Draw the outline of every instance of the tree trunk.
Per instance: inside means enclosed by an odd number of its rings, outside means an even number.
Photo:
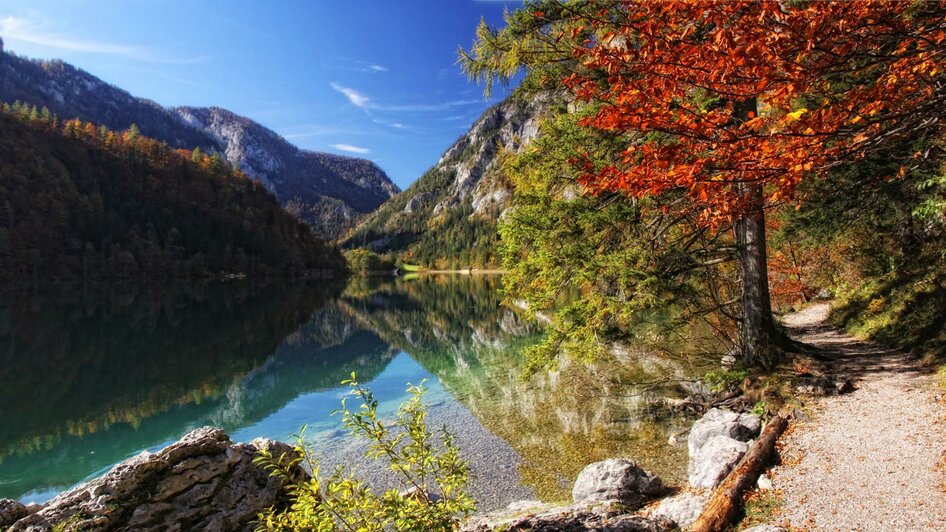
[[[742,217],[736,221],[735,228],[737,244],[739,248],[738,259],[741,281],[742,324],[740,337],[743,360],[747,366],[773,366],[778,357],[778,335],[772,314],[768,282],[764,202],[763,187],[754,183],[737,183],[736,189],[746,208]],[[734,104],[733,120],[745,122],[756,110],[757,104],[755,98]]]
[[[768,283],[765,220],[763,206],[763,193],[762,186],[741,184],[740,193],[750,206],[748,212],[736,222],[736,232],[741,283],[741,302],[742,308],[741,345],[744,362],[748,366],[772,366],[777,359],[775,323],[772,314]]]

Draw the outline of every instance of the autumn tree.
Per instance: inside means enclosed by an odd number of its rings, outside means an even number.
[[[608,161],[592,160],[579,151],[572,155],[585,191],[595,194],[618,193],[634,199],[683,193],[687,201],[659,206],[698,218],[705,228],[734,225],[741,282],[741,348],[747,365],[769,365],[777,358],[779,335],[772,317],[767,277],[765,211],[786,202],[799,200],[795,192],[802,181],[825,178],[832,167],[884,148],[899,137],[939,134],[943,117],[946,5],[932,2],[853,2],[563,1],[529,2],[508,19],[510,26],[500,32],[481,25],[476,45],[464,58],[468,72],[479,79],[508,81],[523,65],[533,72],[533,83],[564,87],[576,100],[595,107],[595,113],[581,120],[581,125],[624,138],[624,144]],[[908,171],[912,161],[904,160],[902,171]]]

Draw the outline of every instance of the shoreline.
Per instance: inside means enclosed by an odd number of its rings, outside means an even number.
[[[448,269],[436,269],[434,270],[421,270],[406,272],[412,274],[449,274],[472,275],[504,275],[508,273],[508,270],[498,269],[458,269],[454,270]]]

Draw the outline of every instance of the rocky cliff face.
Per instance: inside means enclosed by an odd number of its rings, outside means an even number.
[[[274,192],[282,205],[307,222],[322,236],[335,238],[351,227],[358,218],[372,211],[397,192],[397,188],[380,168],[366,160],[300,150],[272,131],[249,119],[219,108],[166,108],[150,100],[138,98],[60,60],[37,61],[2,52],[0,47],[0,102],[20,100],[36,106],[45,106],[62,118],[78,117],[121,131],[135,123],[144,135],[161,140],[174,147],[192,149],[198,147],[208,152],[217,152]]]
[[[494,260],[491,250],[495,237],[496,221],[511,204],[511,191],[498,168],[498,155],[504,151],[518,152],[538,134],[539,122],[551,105],[549,96],[542,95],[525,99],[514,97],[489,109],[474,123],[469,132],[460,137],[442,156],[439,161],[410,187],[390,200],[374,213],[363,220],[343,241],[347,247],[367,247],[380,252],[394,251],[409,259],[431,264],[491,264]]]

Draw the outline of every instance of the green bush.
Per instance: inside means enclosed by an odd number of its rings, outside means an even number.
[[[359,275],[365,275],[374,272],[389,271],[395,268],[394,262],[375,252],[364,249],[353,249],[345,252],[344,256],[352,273]]]
[[[297,457],[290,459],[284,455],[275,458],[268,450],[262,450],[254,462],[286,480],[291,499],[290,509],[283,511],[270,510],[260,515],[259,530],[311,530],[324,531],[347,530],[355,531],[412,530],[446,531],[455,529],[460,518],[473,512],[476,504],[465,492],[469,471],[468,464],[462,459],[450,433],[442,429],[438,442],[427,426],[427,409],[422,400],[425,390],[424,386],[407,385],[411,397],[400,406],[394,420],[389,423],[378,419],[378,402],[372,393],[357,382],[353,373],[350,380],[343,382],[351,387],[348,397],[354,397],[361,403],[355,411],[349,409],[345,398],[340,409],[332,413],[341,415],[344,426],[355,436],[371,442],[365,456],[369,459],[386,461],[400,485],[377,495],[364,481],[354,477],[350,468],[340,467],[329,476],[322,476],[317,462],[305,448],[302,431],[295,448]],[[301,464],[309,465],[312,472],[311,480],[296,483],[291,473],[294,467]]]
[[[705,384],[710,387],[712,391],[717,393],[729,390],[733,390],[739,388],[749,373],[745,370],[741,369],[731,370],[721,370],[708,371],[702,379]]]

